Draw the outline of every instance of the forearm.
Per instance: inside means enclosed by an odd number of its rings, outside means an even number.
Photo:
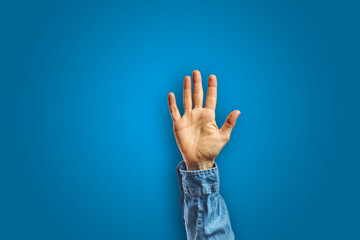
[[[224,239],[228,240],[235,239],[231,226],[228,211],[224,200],[219,193],[219,171],[215,162],[212,168],[201,170],[189,171],[188,172],[184,161],[179,163],[177,170],[181,193],[180,203],[182,208],[183,222],[185,226],[188,240],[203,239]]]

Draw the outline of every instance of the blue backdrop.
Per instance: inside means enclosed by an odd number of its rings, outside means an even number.
[[[221,192],[227,204],[236,239],[360,239],[359,182],[359,116],[358,84],[359,80],[359,5],[349,1],[207,1],[32,1],[0,3],[1,40],[0,53],[1,158],[0,239],[187,239],[181,220],[180,195],[175,168],[182,159],[174,137],[167,102],[167,94],[172,90],[177,98],[179,110],[183,114],[182,97],[183,78],[197,68],[202,74],[205,92],[208,75],[215,74],[218,79],[218,100],[216,119],[220,127],[230,112],[238,108],[242,112],[229,142],[217,158],[221,179]]]

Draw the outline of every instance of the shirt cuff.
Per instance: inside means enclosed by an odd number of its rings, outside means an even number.
[[[214,167],[209,169],[191,171],[187,171],[186,165],[184,161],[181,161],[176,168],[178,176],[179,182],[180,191],[188,194],[192,196],[198,196],[208,194],[219,191],[219,173],[217,165],[214,161]]]

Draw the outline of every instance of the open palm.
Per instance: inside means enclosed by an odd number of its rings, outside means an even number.
[[[217,80],[215,75],[210,75],[208,81],[208,91],[207,93],[205,106],[203,109],[203,92],[201,74],[196,70],[192,72],[193,78],[193,96],[191,90],[191,77],[187,75],[184,79],[184,91],[183,95],[184,113],[181,117],[176,104],[175,96],[171,91],[168,96],[169,109],[173,122],[173,127],[176,140],[181,153],[187,166],[187,170],[198,170],[211,168],[213,166],[215,157],[219,154],[224,145],[229,141],[231,132],[241,111],[236,110],[230,113],[220,130],[215,122],[215,112],[217,96]]]

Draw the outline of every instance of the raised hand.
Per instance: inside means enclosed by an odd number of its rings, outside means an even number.
[[[205,106],[203,109],[203,92],[201,74],[196,70],[192,72],[193,80],[193,96],[191,93],[191,77],[187,75],[184,79],[183,101],[184,107],[184,113],[182,118],[177,107],[174,93],[170,92],[168,95],[169,110],[173,121],[173,127],[176,140],[180,151],[186,164],[188,171],[212,168],[214,164],[214,159],[229,140],[231,132],[241,111],[236,110],[230,113],[227,118],[221,129],[218,128],[215,119],[215,112],[217,96],[217,80],[215,75],[210,75],[208,81],[208,91],[207,93]]]

